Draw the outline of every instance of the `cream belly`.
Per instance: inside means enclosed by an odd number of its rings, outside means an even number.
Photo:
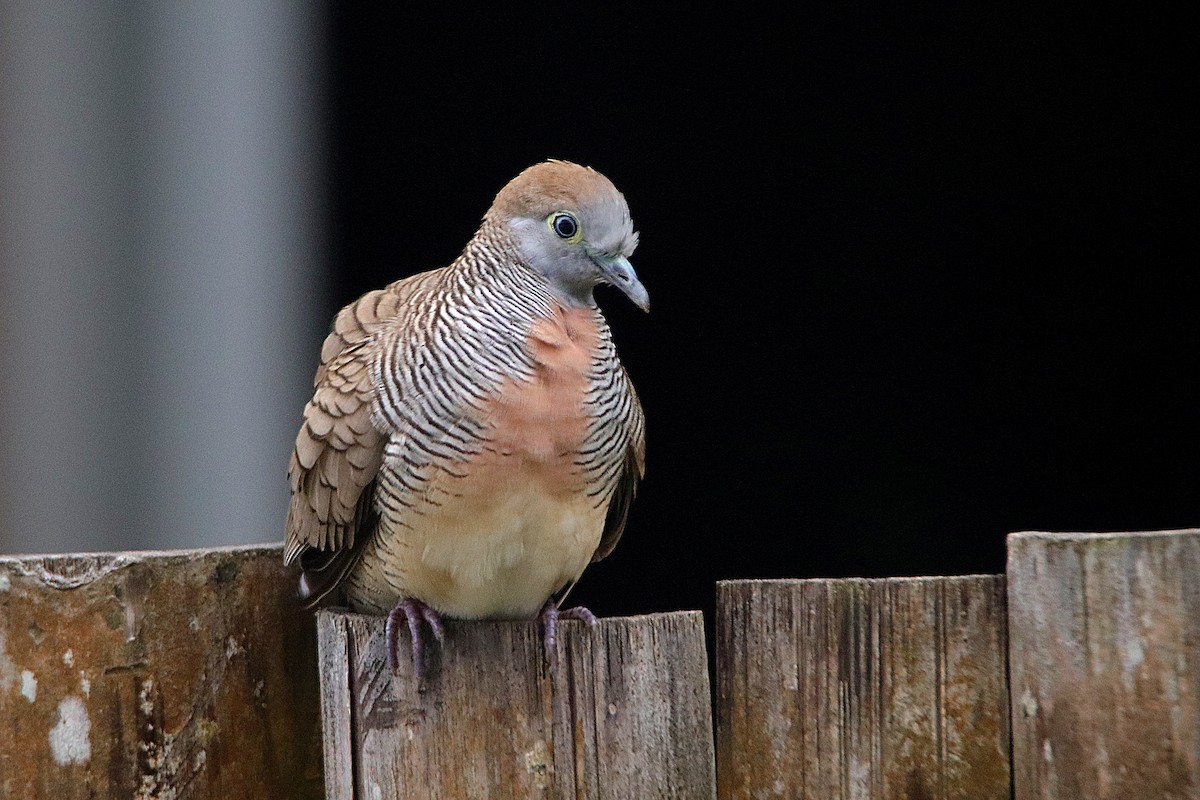
[[[594,508],[594,499],[582,494],[568,497],[547,493],[536,479],[523,480],[516,476],[493,490],[461,494],[451,502],[421,504],[420,513],[408,514],[411,527],[399,526],[373,537],[348,584],[352,604],[364,610],[386,613],[403,597],[417,598],[447,616],[463,618],[528,618],[534,616],[553,592],[580,576],[598,545],[604,522],[604,508]]]

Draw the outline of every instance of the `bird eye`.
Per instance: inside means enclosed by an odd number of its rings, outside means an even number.
[[[577,239],[579,232],[579,226],[578,222],[574,216],[566,212],[557,212],[550,217],[548,221],[555,234],[561,238],[567,240]]]

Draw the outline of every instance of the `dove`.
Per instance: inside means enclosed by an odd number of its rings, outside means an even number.
[[[286,529],[285,562],[301,564],[300,597],[310,606],[337,589],[355,611],[386,616],[389,666],[397,670],[400,629],[408,626],[415,674],[423,675],[424,627],[444,642],[443,619],[542,619],[546,648],[552,655],[559,618],[596,622],[587,608],[558,609],[562,599],[590,563],[608,556],[620,538],[645,469],[644,413],[592,292],[600,284],[612,285],[646,312],[649,296],[629,260],[638,242],[625,198],[600,171],[555,159],[525,170],[500,190],[459,257],[445,267],[415,274],[364,295],[338,312],[321,351],[312,397],[305,408],[289,466],[291,497]]]

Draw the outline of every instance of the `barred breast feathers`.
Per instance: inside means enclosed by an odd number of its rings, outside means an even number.
[[[582,476],[582,488],[597,508],[611,500],[627,464],[635,467],[635,485],[642,472],[642,417],[639,402],[617,357],[608,326],[596,307],[566,309],[553,298],[538,274],[520,264],[506,263],[496,254],[506,249],[503,233],[486,224],[474,241],[429,291],[415,297],[406,319],[382,332],[371,373],[378,391],[377,425],[393,437],[387,453],[402,473],[381,487],[385,503],[395,508],[411,508],[414,496],[439,470],[453,472],[491,446],[514,446],[512,441],[496,443],[495,431],[524,420],[525,446],[537,446],[547,436],[560,433],[559,446],[570,439],[563,420],[554,428],[554,417],[580,408],[581,429],[571,448],[574,471]],[[577,398],[568,398],[570,387],[563,376],[546,374],[578,366],[582,376]],[[581,341],[585,344],[586,361],[576,364],[562,354],[567,343],[577,350]],[[513,415],[512,403],[525,405],[520,420]],[[542,391],[514,391],[537,384]],[[631,463],[627,451],[637,454]]]

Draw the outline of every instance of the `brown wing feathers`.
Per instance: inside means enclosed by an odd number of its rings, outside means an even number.
[[[291,498],[284,555],[287,564],[300,557],[306,573],[302,586],[320,592],[316,597],[305,596],[313,601],[330,589],[352,564],[361,543],[374,526],[370,489],[381,464],[384,440],[371,421],[372,390],[369,370],[374,332],[395,319],[407,297],[434,273],[426,272],[395,283],[384,289],[370,292],[339,312],[322,348],[321,363],[316,372],[313,397],[306,406],[289,467]]]
[[[607,511],[604,528],[601,539],[591,560],[593,563],[601,560],[611,553],[620,539],[627,521],[630,509],[645,470],[644,439],[639,439],[631,443],[626,452],[625,461]]]

